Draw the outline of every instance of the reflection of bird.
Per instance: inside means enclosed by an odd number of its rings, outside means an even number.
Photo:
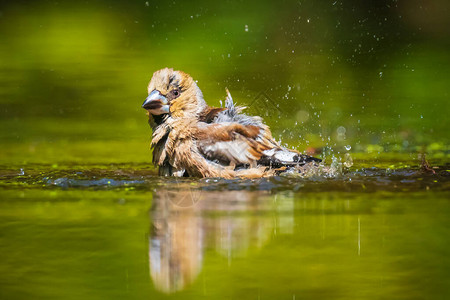
[[[225,108],[217,108],[209,107],[204,100],[202,93],[193,79],[186,73],[166,68],[154,73],[148,87],[148,96],[142,106],[148,112],[149,122],[153,130],[152,142],[153,152],[153,163],[159,166],[159,175],[170,176],[223,177],[227,178],[240,177],[259,177],[272,175],[281,171],[310,163],[320,162],[320,160],[280,146],[273,138],[267,125],[263,124],[261,117],[249,116],[242,113],[243,107],[236,107],[228,91]]]
[[[227,258],[228,262],[237,257],[242,257],[248,254],[248,249],[256,247],[260,248],[269,240],[273,230],[285,230],[281,226],[287,223],[292,225],[290,214],[281,214],[275,218],[267,218],[264,213],[274,205],[273,200],[269,191],[251,191],[243,190],[221,191],[207,191],[191,185],[189,181],[184,182],[180,180],[176,188],[161,187],[155,190],[152,199],[152,206],[150,214],[151,226],[149,244],[149,256],[150,276],[157,290],[167,293],[171,293],[183,290],[196,280],[202,268],[205,249],[213,250]],[[283,196],[276,204],[286,208],[286,201],[294,201]],[[252,217],[242,217],[242,212],[250,213]],[[190,200],[180,205],[180,199]],[[184,205],[190,203],[190,206]]]

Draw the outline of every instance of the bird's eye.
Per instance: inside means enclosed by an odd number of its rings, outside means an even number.
[[[180,90],[178,89],[174,89],[172,90],[171,91],[169,96],[170,100],[172,100],[178,98],[180,95]]]
[[[170,101],[171,101],[179,97],[181,93],[181,92],[180,88],[175,88],[171,90],[170,90],[167,95],[167,99]]]

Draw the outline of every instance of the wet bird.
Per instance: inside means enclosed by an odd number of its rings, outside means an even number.
[[[260,117],[247,115],[242,112],[244,107],[235,106],[228,90],[224,108],[218,108],[207,106],[201,91],[191,76],[181,71],[165,68],[155,72],[148,86],[148,96],[142,105],[147,111],[150,125],[153,131],[151,145],[153,149],[153,163],[159,167],[159,175],[166,176],[221,177],[226,178],[243,177],[250,178],[271,176],[287,170],[308,165],[315,165],[322,160],[280,146],[272,137],[269,127],[265,125]]]

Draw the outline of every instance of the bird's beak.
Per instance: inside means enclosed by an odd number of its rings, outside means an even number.
[[[159,115],[167,113],[169,113],[169,105],[167,100],[165,96],[164,96],[157,90],[153,90],[148,96],[142,105],[142,109],[143,108],[147,110],[152,114],[155,115]]]

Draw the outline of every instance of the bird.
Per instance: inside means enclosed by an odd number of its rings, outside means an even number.
[[[243,112],[245,107],[235,105],[230,93],[226,88],[225,107],[211,107],[205,101],[202,93],[195,80],[187,73],[169,68],[165,68],[155,71],[147,87],[148,95],[142,105],[147,112],[149,125],[152,129],[151,147],[153,151],[153,164],[158,167],[159,176],[194,177],[219,177],[227,179],[238,178],[256,178],[274,176],[286,171],[305,166],[317,166],[322,160],[284,147],[275,141],[268,126],[264,124],[261,117],[248,115]]]

